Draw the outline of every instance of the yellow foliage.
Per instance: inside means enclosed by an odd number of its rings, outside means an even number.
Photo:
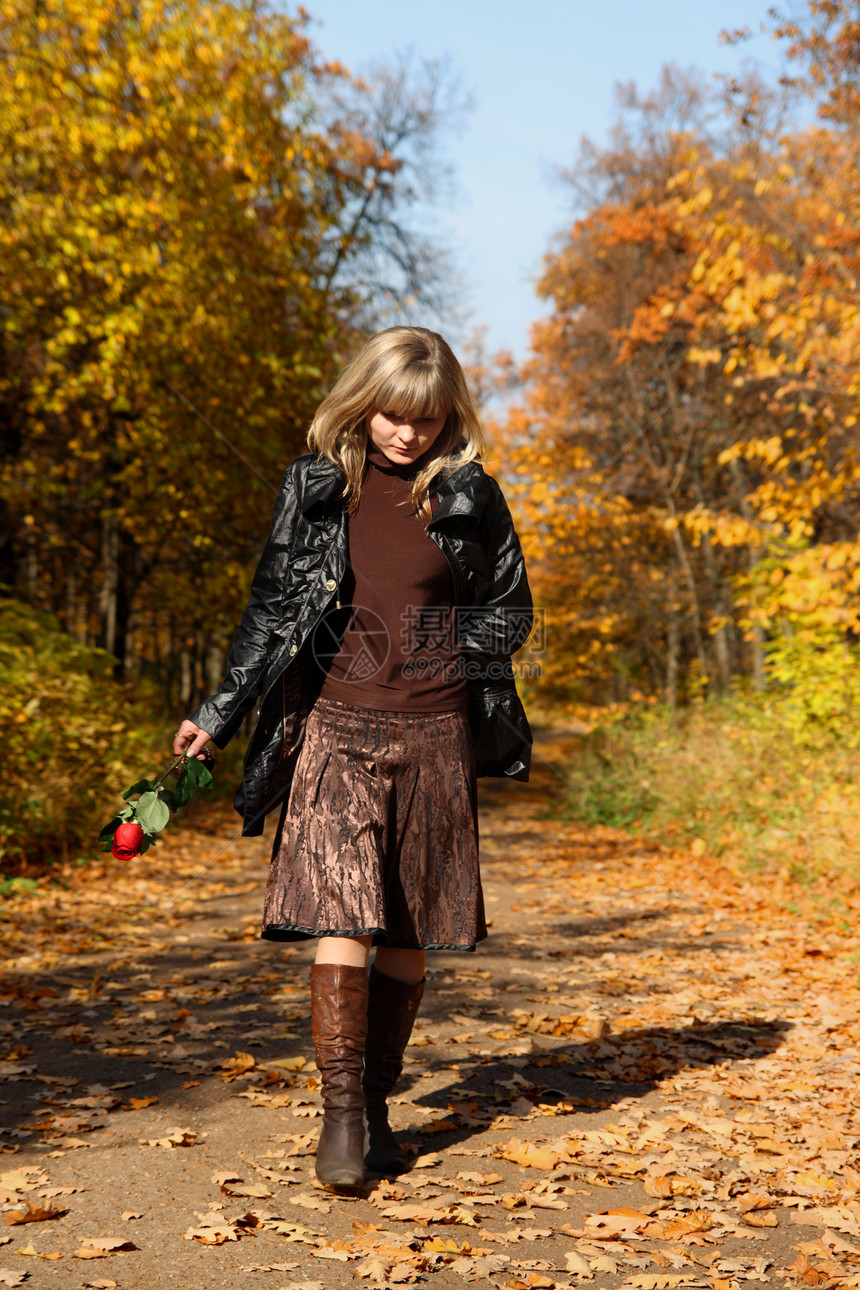
[[[550,612],[546,673],[559,695],[592,692],[605,701],[625,700],[635,687],[678,697],[728,687],[734,675],[762,677],[770,641],[803,621],[805,649],[826,652],[835,630],[848,645],[857,628],[860,573],[852,543],[860,527],[860,467],[855,436],[860,364],[856,247],[860,239],[860,159],[851,134],[824,127],[752,143],[742,132],[715,153],[694,131],[674,132],[662,125],[673,91],[667,84],[664,99],[641,100],[642,134],[622,128],[617,146],[587,155],[588,174],[607,178],[612,196],[575,223],[564,245],[548,256],[541,290],[553,312],[534,332],[532,355],[525,366],[523,404],[511,413],[511,423],[530,428],[516,468],[536,491],[522,494],[521,509],[536,586]],[[774,670],[763,681],[778,684]]]

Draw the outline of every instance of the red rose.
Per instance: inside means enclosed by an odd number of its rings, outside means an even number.
[[[111,853],[115,857],[119,859],[130,859],[140,853],[142,843],[144,839],[144,831],[138,823],[132,822],[124,822],[118,826],[115,833]]]

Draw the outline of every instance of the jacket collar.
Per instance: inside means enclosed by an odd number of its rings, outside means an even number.
[[[482,473],[481,467],[475,462],[470,462],[455,472],[442,471],[436,478],[438,506],[430,524],[435,524],[452,516],[473,515],[478,512],[478,481]],[[343,487],[344,477],[340,469],[326,458],[308,454],[309,460],[304,491],[300,508],[305,514],[315,505],[329,501]]]
[[[324,457],[317,457],[312,454],[307,454],[305,459],[307,462],[306,477],[300,508],[303,513],[307,513],[311,508],[321,502],[326,502],[343,487],[344,475],[334,464]]]

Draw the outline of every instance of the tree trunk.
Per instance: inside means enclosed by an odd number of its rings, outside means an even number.
[[[193,659],[187,646],[183,646],[179,651],[180,671],[180,703],[183,711],[188,711],[193,707],[192,700],[194,681]]]
[[[115,654],[117,617],[118,557],[118,538],[116,521],[114,517],[103,515],[101,541],[102,583],[99,608],[101,624],[101,647],[111,654]]]
[[[765,659],[765,631],[760,625],[753,628],[752,655],[752,673],[754,690],[758,692],[764,691],[766,684]]]
[[[673,541],[682,571],[689,590],[695,647],[703,678],[706,682],[710,682],[710,674],[705,651],[701,623],[701,614],[695,577],[680,530],[680,526],[676,524],[673,530]],[[669,497],[670,513],[674,518],[676,514],[674,501]]]
[[[702,545],[704,562],[712,592],[715,606],[720,616],[724,618],[729,617],[724,591],[724,583],[714,555],[713,547],[709,536],[706,532],[702,537]],[[721,690],[730,690],[732,683],[732,674],[730,645],[727,626],[723,624],[713,633],[714,649],[716,659],[719,686]]]
[[[102,569],[102,582],[99,605],[101,629],[99,645],[115,657],[114,675],[116,679],[123,679],[127,652],[127,638],[136,573],[136,547],[120,530],[115,516],[103,516],[101,549]]]
[[[666,687],[665,692],[666,700],[670,707],[675,709],[677,701],[677,686],[679,671],[681,635],[679,615],[676,610],[671,610],[668,624],[667,639]]]
[[[28,595],[30,603],[34,605],[38,604],[39,575],[38,562],[35,539],[31,539],[28,544],[26,563]]]
[[[702,534],[701,545],[704,566],[710,591],[711,602],[719,618],[731,621],[731,600],[727,593],[725,581],[715,555],[710,535],[706,532]],[[717,669],[717,677],[720,690],[730,690],[732,683],[731,645],[727,626],[725,622],[712,633]],[[701,460],[697,455],[691,466],[691,475],[696,495],[703,508],[708,508],[702,481]]]
[[[207,696],[214,694],[219,689],[224,676],[226,660],[226,656],[220,647],[210,639],[206,653],[206,668],[205,666]]]
[[[765,667],[765,632],[761,626],[756,626],[753,631],[751,667],[754,691],[764,691],[766,682]],[[748,487],[740,461],[734,457],[729,464],[738,490],[739,508],[743,517],[750,523],[754,522],[752,510],[747,499]],[[754,548],[749,551],[749,564],[750,570],[764,552],[759,548]]]

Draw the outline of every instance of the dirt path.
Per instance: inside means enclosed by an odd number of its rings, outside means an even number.
[[[392,1119],[417,1152],[413,1170],[398,1182],[376,1182],[361,1199],[331,1197],[315,1185],[312,1153],[320,1113],[309,1034],[307,981],[313,946],[276,946],[256,938],[273,823],[264,838],[231,842],[238,819],[227,807],[202,811],[169,841],[125,869],[112,860],[77,874],[66,890],[45,890],[9,903],[0,930],[10,956],[0,987],[0,1207],[0,1286],[219,1289],[428,1284],[441,1290],[477,1282],[507,1287],[709,1287],[726,1290],[750,1284],[860,1286],[857,955],[848,925],[822,927],[774,904],[773,893],[740,882],[706,859],[639,851],[610,829],[585,830],[547,818],[547,801],[559,782],[546,761],[563,757],[565,745],[543,739],[529,786],[482,781],[482,853],[491,934],[474,955],[429,955],[428,990]],[[61,1215],[18,1223],[52,1208]]]

